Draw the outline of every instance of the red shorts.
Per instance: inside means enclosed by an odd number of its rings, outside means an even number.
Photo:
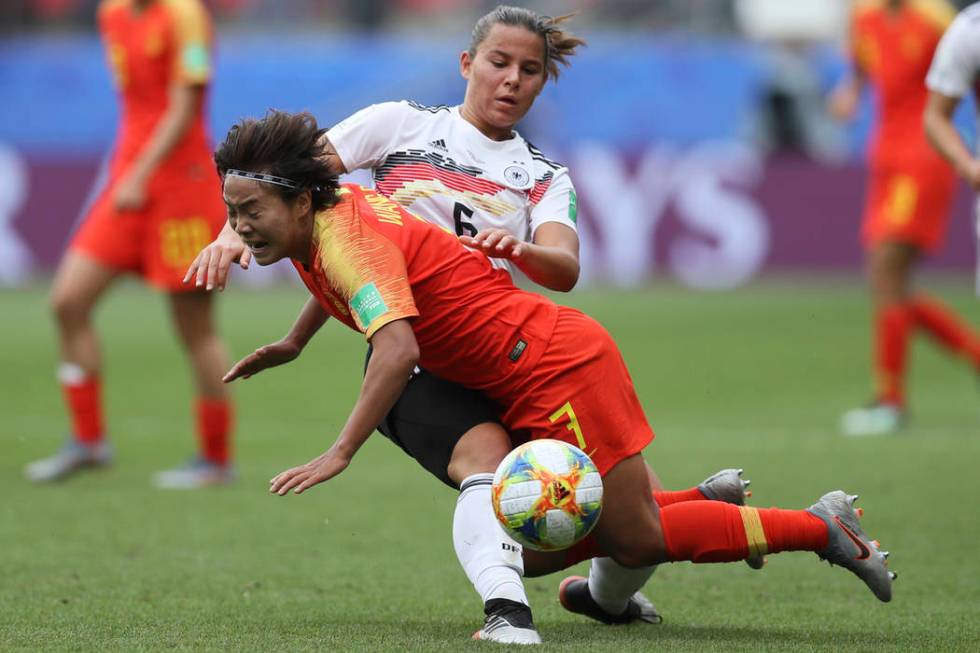
[[[184,285],[182,281],[187,269],[199,251],[214,239],[225,223],[226,215],[219,182],[209,163],[208,168],[193,168],[196,174],[155,178],[149,187],[146,207],[136,211],[118,212],[111,202],[116,179],[111,180],[82,221],[69,246],[71,250],[82,252],[112,268],[138,273],[152,286],[169,292],[194,290],[194,285]]]
[[[516,439],[559,439],[574,445],[588,453],[603,476],[623,459],[639,452],[651,442],[654,435],[634,390],[632,380],[614,340],[595,320],[572,308],[560,307],[554,333],[530,376],[523,385],[502,403],[509,407],[501,420]]]
[[[872,169],[866,201],[862,232],[862,240],[867,248],[888,241],[895,241],[913,245],[927,251],[933,251],[944,239],[951,205],[956,188],[956,177],[951,167],[944,160],[937,159],[896,167],[882,167]]]

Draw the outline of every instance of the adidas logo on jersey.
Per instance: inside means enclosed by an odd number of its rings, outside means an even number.
[[[435,149],[440,150],[444,152],[448,152],[448,149],[444,140],[445,139],[437,139],[430,142],[429,146]]]

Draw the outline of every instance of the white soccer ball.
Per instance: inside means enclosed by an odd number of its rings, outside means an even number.
[[[547,551],[566,549],[585,537],[597,523],[602,506],[602,481],[597,469],[589,456],[576,447],[559,440],[544,439],[531,441],[516,448],[499,464],[494,477],[492,493],[493,506],[498,520],[515,540],[534,550]]]

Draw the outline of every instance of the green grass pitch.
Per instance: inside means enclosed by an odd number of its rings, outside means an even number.
[[[266,481],[282,468],[307,461],[329,445],[357,395],[364,347],[358,336],[333,323],[323,330],[298,362],[237,384],[239,483],[233,487],[194,492],[157,492],[148,483],[153,471],[180,463],[192,450],[189,379],[160,297],[129,284],[114,291],[96,317],[105,340],[107,413],[118,460],[114,468],[49,487],[33,487],[23,480],[22,466],[60,445],[67,428],[54,378],[55,346],[43,289],[0,292],[0,453],[0,650],[491,651],[496,646],[467,639],[481,622],[481,604],[456,563],[449,534],[455,494],[431,478],[381,436],[373,437],[342,476],[301,496],[271,497]],[[849,441],[835,432],[840,412],[869,398],[868,307],[859,281],[766,281],[728,294],[701,294],[658,285],[642,292],[578,292],[564,299],[599,318],[619,341],[658,439],[645,453],[668,487],[688,487],[719,468],[739,465],[753,481],[753,505],[803,508],[830,489],[861,493],[865,528],[892,552],[892,568],[900,573],[892,604],[879,604],[856,578],[805,553],[774,555],[762,572],[742,565],[664,565],[645,589],[667,619],[662,626],[601,627],[562,611],[555,598],[560,575],[527,581],[545,651],[976,651],[980,645],[980,519],[976,504],[980,483],[980,389],[969,366],[944,356],[919,337],[912,354],[910,386],[912,422],[899,436]],[[250,291],[233,288],[220,297],[223,328],[235,357],[282,335],[306,297],[298,288]],[[980,307],[964,281],[937,281],[934,285],[975,324],[980,324]]]

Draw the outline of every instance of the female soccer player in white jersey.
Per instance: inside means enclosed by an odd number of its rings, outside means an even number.
[[[957,173],[976,191],[980,191],[980,158],[973,154],[957,130],[953,120],[954,113],[960,102],[972,90],[980,102],[980,1],[963,9],[945,33],[936,51],[925,83],[930,91],[924,114],[924,124],[927,135],[937,151],[950,161]],[[976,223],[979,253],[980,249],[980,199],[976,208]],[[978,259],[976,275],[976,290],[980,296],[980,259]]]
[[[465,245],[482,250],[498,267],[519,269],[533,281],[552,290],[569,291],[579,277],[576,195],[567,168],[549,160],[515,131],[549,78],[558,78],[559,69],[583,42],[560,27],[568,17],[547,18],[525,9],[501,6],[477,21],[469,49],[460,55],[460,72],[468,83],[462,105],[427,107],[411,102],[391,102],[370,106],[329,129],[323,155],[335,174],[370,168],[377,190],[412,212],[455,232]],[[480,394],[419,371],[379,429],[440,480],[461,491],[454,519],[453,540],[461,563],[484,602],[487,621],[477,637],[504,642],[539,643],[523,586],[521,547],[502,532],[494,518],[490,498],[492,471],[513,446],[497,417],[499,410]],[[588,580],[574,578],[563,584],[562,601],[566,608],[606,622],[660,621],[652,605],[638,592],[653,569],[627,570],[608,558],[596,558]],[[235,365],[224,379],[230,381],[294,359],[327,317],[315,299],[310,300],[287,337],[261,348]],[[248,266],[251,254],[227,225],[221,236],[198,256],[185,278],[208,288],[223,287],[232,261]],[[743,502],[745,484],[735,470],[727,470],[693,489],[661,494],[663,501],[708,498]]]

